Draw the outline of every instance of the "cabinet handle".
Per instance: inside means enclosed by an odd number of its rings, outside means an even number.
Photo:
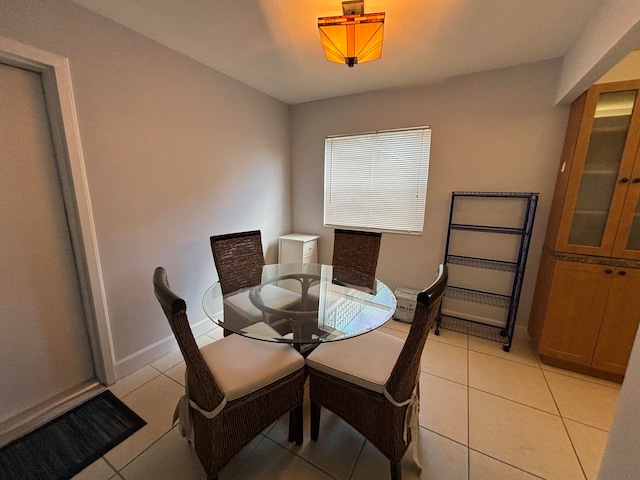
[[[627,275],[626,274],[626,272],[624,271],[620,271],[617,273],[621,276]]]
[[[633,179],[633,183],[640,183],[640,177],[637,177]]]
[[[606,274],[611,274],[614,272],[610,269],[607,269],[603,272]]]
[[[629,178],[625,177],[624,176],[621,180],[620,178],[620,183],[627,183],[629,182]]]

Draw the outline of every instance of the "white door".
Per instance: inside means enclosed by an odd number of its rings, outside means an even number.
[[[0,424],[81,385],[94,378],[93,364],[60,182],[53,150],[40,74],[0,63]]]

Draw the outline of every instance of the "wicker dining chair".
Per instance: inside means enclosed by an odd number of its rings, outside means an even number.
[[[381,232],[360,231],[340,229],[334,229],[334,243],[332,265],[352,270],[363,273],[371,277],[375,277],[379,254],[381,239]]]
[[[233,322],[240,327],[251,325],[265,316],[262,312],[253,306],[249,300],[249,287],[260,285],[262,274],[262,268],[265,264],[262,246],[261,231],[255,230],[251,231],[219,235],[210,237],[211,249],[222,292],[225,297],[224,308],[224,323],[229,325]],[[300,302],[300,295],[274,285],[269,285],[264,287],[262,293],[270,306],[280,309],[285,309]],[[225,337],[231,333],[228,329],[223,329]],[[239,294],[233,296],[229,294],[243,289]]]
[[[297,444],[303,444],[302,406],[305,378],[304,358],[288,345],[253,340],[235,334],[223,338],[201,348],[197,346],[188,322],[185,302],[170,289],[164,267],[157,267],[153,276],[154,292],[168,320],[186,364],[185,387],[186,393],[181,399],[174,415],[174,423],[179,416],[182,435],[188,438],[205,470],[208,480],[216,480],[221,468],[248,443],[282,415],[291,411],[290,420],[294,422],[290,429]]]
[[[317,441],[319,433],[320,409],[324,407],[334,412],[363,435],[369,441],[390,461],[391,479],[401,480],[400,462],[413,438],[413,457],[419,467],[417,443],[419,436],[418,416],[419,402],[419,381],[421,356],[430,329],[437,315],[447,282],[448,274],[446,265],[440,265],[437,277],[433,284],[418,294],[415,313],[406,341],[387,334],[375,331],[350,339],[320,345],[306,359],[309,377],[309,389],[311,404],[311,439]]]
[[[378,232],[334,229],[334,243],[332,261],[332,267],[338,267],[334,269],[335,280],[353,287],[362,287],[369,291],[374,291],[376,285],[375,278],[382,234]],[[320,293],[319,285],[313,285],[308,292],[309,298],[318,302]]]
[[[261,234],[259,230],[219,235],[210,237],[211,248],[223,295],[245,288],[259,285],[261,281],[262,268],[265,264],[262,246]]]

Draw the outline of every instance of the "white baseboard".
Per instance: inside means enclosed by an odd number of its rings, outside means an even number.
[[[514,328],[514,332],[513,337],[529,341],[531,341],[530,335],[529,335],[527,327],[522,325],[516,324]]]
[[[177,342],[174,336],[170,335],[163,339],[136,352],[123,359],[116,361],[114,366],[116,381],[136,371],[153,362],[177,348]],[[195,338],[214,329],[215,325],[208,317],[196,323],[190,325]]]
[[[116,381],[128,375],[153,362],[172,351],[178,346],[174,336],[171,335],[134,353],[123,359],[116,362],[115,367]],[[190,326],[196,338],[214,329],[215,325],[208,317]],[[516,324],[514,331],[514,338],[530,341],[530,337],[526,326]]]

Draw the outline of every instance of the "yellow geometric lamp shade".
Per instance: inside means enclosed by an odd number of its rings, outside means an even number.
[[[381,57],[382,49],[385,13],[374,13],[370,14],[361,14],[318,18],[318,26],[322,43],[327,60],[338,63],[343,63],[352,68],[356,64],[378,59]]]

